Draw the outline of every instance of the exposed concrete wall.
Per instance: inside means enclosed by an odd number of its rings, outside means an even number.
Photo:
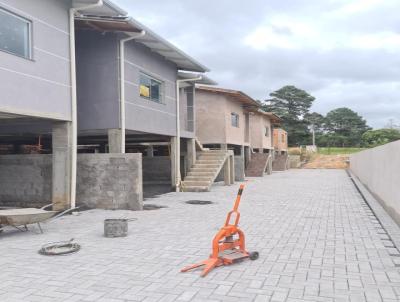
[[[84,204],[90,207],[112,209],[116,208],[138,210],[142,209],[142,161],[141,154],[132,153],[128,154],[78,154],[77,194],[77,204]],[[0,160],[0,206],[39,207],[51,203],[52,181],[52,155],[1,155]]]
[[[142,153],[128,153],[126,154],[79,154],[78,159],[77,192],[77,203],[86,205],[91,208],[116,209],[142,210],[143,206],[142,177]]]
[[[400,224],[400,191],[399,187],[400,171],[400,141],[396,141],[388,144],[354,154],[350,155],[350,169],[381,203],[398,224]]]
[[[217,144],[226,143],[225,125],[226,127],[225,118],[225,104],[226,100],[223,95],[215,94],[206,91],[196,90],[196,106],[195,104],[196,121],[195,125],[196,129],[196,136],[202,144]]]
[[[39,207],[51,203],[52,197],[52,155],[0,155],[0,206],[35,207]]]
[[[250,144],[253,149],[272,149],[272,139],[271,141],[272,132],[270,119],[266,116],[262,114],[254,113],[256,114],[250,115],[250,131],[251,139]],[[266,129],[268,126],[268,137],[266,134]]]
[[[143,157],[143,182],[146,184],[171,184],[171,161],[169,156],[157,156],[155,157]]]
[[[244,158],[243,156],[234,156],[234,163],[235,177],[235,181],[242,181],[245,179],[245,175]],[[221,169],[221,170],[216,179],[216,181],[224,181],[224,169]]]
[[[235,100],[231,98],[227,98],[225,110],[225,119],[226,127],[225,125],[226,133],[226,144],[245,145],[245,132],[246,128],[245,123],[245,115],[243,109],[242,104]],[[239,115],[239,127],[232,126],[231,119],[231,113],[235,113]]]

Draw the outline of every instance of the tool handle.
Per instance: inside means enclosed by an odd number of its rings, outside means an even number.
[[[243,192],[245,185],[243,184],[241,184],[239,188],[237,196],[235,202],[233,210],[233,212],[237,212],[239,205],[240,204],[241,196]]]
[[[230,222],[232,214],[236,214],[235,221],[234,225],[237,226],[239,221],[240,215],[239,211],[238,213],[238,209],[240,202],[242,193],[244,189],[245,184],[241,184],[236,198],[233,210],[228,213],[225,223],[225,227],[226,226],[230,225]]]

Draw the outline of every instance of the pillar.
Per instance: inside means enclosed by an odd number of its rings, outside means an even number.
[[[249,147],[244,147],[244,155],[245,163],[245,167],[247,167],[251,160],[251,148]]]
[[[187,157],[188,169],[192,168],[196,161],[196,146],[195,139],[187,139]]]
[[[71,198],[70,194],[71,188],[71,174],[72,152],[72,124],[69,122],[61,122],[53,125],[52,132],[52,196],[53,210],[59,211],[70,208],[71,202]]]
[[[173,189],[176,187],[176,156],[177,138],[175,137],[171,137],[170,146],[170,152],[171,170],[171,185]]]
[[[122,153],[121,145],[122,139],[122,133],[121,129],[109,129],[108,132],[108,137],[109,153]]]
[[[154,157],[154,147],[152,145],[148,145],[150,146],[147,146],[146,153],[147,157],[151,157],[150,158]]]
[[[231,156],[228,156],[226,160],[225,159],[224,168],[224,181],[225,185],[230,185],[231,183],[231,179],[230,181],[231,175],[231,163],[230,165],[231,160]]]
[[[234,184],[235,180],[235,169],[234,156],[233,154],[229,157],[230,159],[230,184]]]

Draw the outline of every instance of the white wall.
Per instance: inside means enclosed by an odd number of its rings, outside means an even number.
[[[377,198],[396,221],[400,224],[400,140],[385,145],[363,151],[350,156],[350,169],[360,180]]]

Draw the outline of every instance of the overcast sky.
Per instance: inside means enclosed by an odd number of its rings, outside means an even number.
[[[130,15],[156,32],[211,69],[209,76],[218,82],[221,87],[240,90],[257,99],[265,100],[272,91],[290,83],[317,97],[312,110],[324,114],[332,109],[345,106],[359,112],[367,121],[370,126],[377,128],[385,126],[391,118],[400,124],[400,0],[250,0],[246,1],[234,0],[158,0],[148,1],[114,0],[118,5],[128,11]]]

